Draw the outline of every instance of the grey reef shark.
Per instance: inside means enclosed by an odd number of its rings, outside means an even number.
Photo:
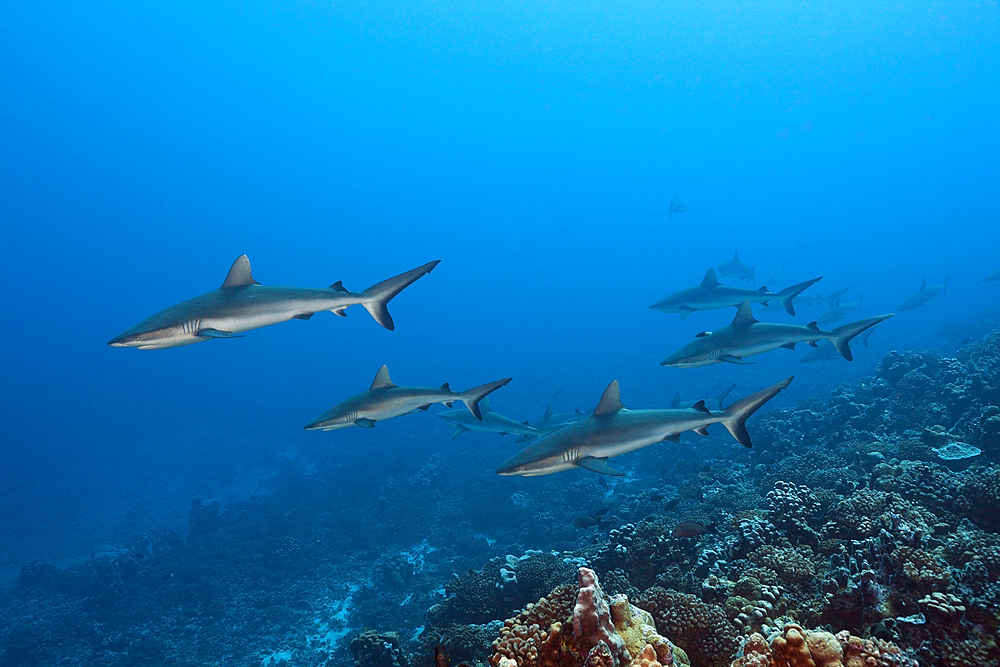
[[[950,273],[941,284],[928,285],[926,279],[923,280],[918,291],[908,297],[898,306],[898,310],[907,310],[916,308],[925,305],[930,301],[940,295],[946,293],[947,285],[950,277]]]
[[[651,305],[651,309],[669,313],[678,313],[682,319],[686,319],[692,312],[733,307],[738,307],[740,303],[747,301],[766,305],[771,301],[778,301],[790,315],[795,315],[793,299],[821,279],[820,277],[803,282],[776,293],[770,292],[765,286],[757,290],[723,285],[717,280],[715,268],[709,268],[700,284],[674,293]]]
[[[692,408],[627,410],[622,406],[618,382],[614,381],[608,386],[592,415],[540,439],[512,457],[496,471],[503,476],[542,476],[580,467],[601,474],[620,476],[625,474],[608,466],[608,459],[664,441],[678,442],[681,433],[692,430],[701,435],[708,435],[707,427],[720,422],[743,446],[752,447],[751,439],[745,425],[746,419],[788,385],[793,378],[789,378],[736,402],[721,412],[713,412],[700,400]]]
[[[241,255],[234,263],[220,288],[172,306],[148,318],[108,342],[113,347],[131,347],[143,350],[177,347],[213,339],[237,337],[243,332],[294,319],[309,320],[316,312],[331,311],[346,318],[345,308],[357,304],[363,305],[377,322],[390,331],[394,329],[394,323],[387,309],[388,302],[408,286],[437,266],[439,259],[381,282],[360,292],[350,292],[338,281],[326,289],[271,286],[263,286],[253,278],[247,255]]]
[[[740,305],[732,324],[714,332],[702,332],[696,335],[696,339],[662,361],[660,365],[678,368],[692,368],[723,362],[738,364],[751,364],[745,358],[782,347],[794,350],[795,343],[807,343],[815,348],[819,340],[829,340],[843,357],[849,361],[853,359],[849,345],[850,339],[894,315],[890,314],[870,318],[841,326],[831,331],[821,331],[816,322],[810,322],[807,326],[760,322],[752,316],[750,302],[745,302]]]
[[[670,407],[675,409],[680,408],[690,408],[706,400],[698,401],[683,401],[680,392],[677,392],[672,401]],[[723,402],[736,386],[735,383],[722,392],[713,399],[716,409],[721,410]]]
[[[694,211],[698,209],[692,209],[682,200],[676,194],[669,206],[669,217],[672,221],[673,214],[678,213],[682,213]]]
[[[829,309],[817,318],[817,324],[826,324],[842,320],[849,314],[855,310],[861,311],[863,293],[860,293],[857,301],[849,302],[843,301],[838,297]]]
[[[998,269],[990,273],[982,278],[982,282],[991,282],[1000,281],[1000,269]]]
[[[537,429],[545,429],[556,426],[560,426],[581,420],[589,416],[589,412],[583,412],[578,409],[572,412],[555,412],[549,403],[540,419],[535,422],[532,426]]]
[[[755,283],[755,273],[753,268],[745,263],[739,258],[738,251],[734,251],[734,257],[716,267],[719,273],[726,277],[730,277]]]
[[[462,402],[477,420],[484,419],[479,404],[484,397],[510,382],[513,378],[507,378],[475,387],[463,392],[453,392],[447,382],[438,388],[416,387],[399,387],[391,381],[387,368],[384,364],[377,373],[369,389],[334,406],[304,427],[307,430],[334,430],[355,426],[373,428],[376,422],[418,411],[426,411],[432,404],[442,403],[449,407],[455,402]]]
[[[832,308],[837,302],[839,298],[851,288],[847,287],[837,291],[825,297],[819,294],[813,295],[799,295],[798,300],[799,306],[804,306],[811,307],[826,304],[828,308]]]
[[[547,432],[531,426],[526,422],[520,422],[497,413],[491,410],[488,397],[485,397],[480,404],[481,419],[476,419],[468,410],[462,409],[446,410],[435,415],[455,428],[452,439],[468,431],[491,433],[501,435],[515,434],[524,439],[534,439]]]

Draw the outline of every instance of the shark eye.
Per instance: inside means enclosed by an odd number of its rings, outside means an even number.
[[[517,467],[519,471],[523,471],[525,470],[525,466],[524,465],[521,465]]]

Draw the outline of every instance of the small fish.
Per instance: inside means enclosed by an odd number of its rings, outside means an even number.
[[[664,510],[670,511],[676,508],[679,504],[681,500],[680,496],[677,497],[668,502],[664,506]]]
[[[162,582],[163,581],[167,581],[171,579],[174,576],[172,572],[169,572],[165,574],[161,577]]]
[[[609,510],[606,508],[602,508],[591,514],[579,514],[574,517],[573,525],[578,528],[584,529],[594,527],[594,526],[601,527],[604,517]]]
[[[713,523],[706,525],[691,521],[682,521],[676,526],[672,532],[672,536],[678,538],[696,538],[710,532],[715,532],[718,523]]]
[[[434,661],[435,667],[450,667],[450,659],[449,654],[446,648],[443,644],[436,644],[434,651]]]

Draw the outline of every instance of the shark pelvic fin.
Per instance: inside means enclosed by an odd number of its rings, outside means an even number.
[[[704,436],[708,436],[709,434],[707,427],[700,427],[693,430],[700,435]]]
[[[607,387],[599,403],[595,409],[593,415],[598,416],[614,414],[623,409],[623,405],[620,399],[620,391],[618,381],[614,380]]]
[[[463,433],[471,429],[469,429],[461,425],[456,425],[455,430],[452,435],[450,439],[455,439]]]
[[[219,338],[227,338],[244,337],[241,335],[237,335],[227,331],[223,331],[211,328],[203,328],[205,329],[200,329],[194,334],[200,338],[210,339]]]
[[[299,313],[301,314],[292,315],[293,319],[305,320],[309,320],[314,314],[315,313]]]
[[[355,424],[361,427],[366,428],[374,428],[375,424],[374,420],[366,418],[358,418],[355,422]]]
[[[607,465],[607,458],[583,457],[575,462],[578,466],[597,473],[613,476],[623,476],[626,474]]]
[[[391,381],[388,370],[386,365],[383,365],[377,373],[370,387],[370,390],[385,388],[393,388],[397,386]]]
[[[335,312],[333,313],[341,317],[347,317],[346,308],[343,308],[332,311]]]
[[[788,342],[790,343],[782,344],[781,347],[784,348],[791,350],[795,350],[795,342]]]
[[[751,309],[751,305],[749,301],[743,301],[738,307],[737,313],[730,326],[739,327],[747,327],[758,322],[753,316]]]
[[[702,287],[716,287],[721,285],[717,278],[715,268],[709,268],[706,273],[700,285]]]
[[[241,255],[233,264],[230,269],[224,282],[221,287],[226,288],[244,287],[259,284],[252,276],[250,264],[247,255]]]
[[[664,441],[677,443],[681,442],[680,434],[672,434],[665,436],[662,440]]]

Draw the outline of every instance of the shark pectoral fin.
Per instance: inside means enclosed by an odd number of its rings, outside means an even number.
[[[210,328],[205,328],[197,331],[195,335],[200,338],[210,339],[215,338],[223,338],[244,337],[241,335],[233,334],[233,333]]]
[[[709,434],[707,427],[700,427],[693,430],[700,435],[704,436],[708,436]]]
[[[374,428],[376,421],[366,418],[358,418],[355,422],[355,424],[361,427],[366,428]]]
[[[333,311],[332,312],[337,315],[341,317],[347,317],[346,309],[345,308],[341,308]]]
[[[795,342],[792,342],[781,345],[782,348],[793,350],[795,349]]]
[[[721,355],[718,359],[719,361],[741,365],[751,365],[757,362],[751,362],[735,356],[726,354],[727,355]]]
[[[682,320],[688,318],[696,309],[691,308],[687,306],[681,306],[679,309],[679,314]]]
[[[456,425],[455,431],[454,431],[450,439],[455,439],[463,433],[469,430],[469,429],[461,425]]]
[[[664,441],[677,443],[681,442],[680,434],[672,434],[665,436],[662,440]]]
[[[607,463],[607,458],[584,457],[576,461],[577,466],[581,467],[596,473],[614,476],[625,476],[624,472],[609,467]]]
[[[293,319],[305,320],[309,320],[314,314],[315,313],[299,313],[301,314],[292,315]]]
[[[428,405],[417,406],[417,411],[425,411],[429,409],[430,408],[430,404],[426,404]]]

